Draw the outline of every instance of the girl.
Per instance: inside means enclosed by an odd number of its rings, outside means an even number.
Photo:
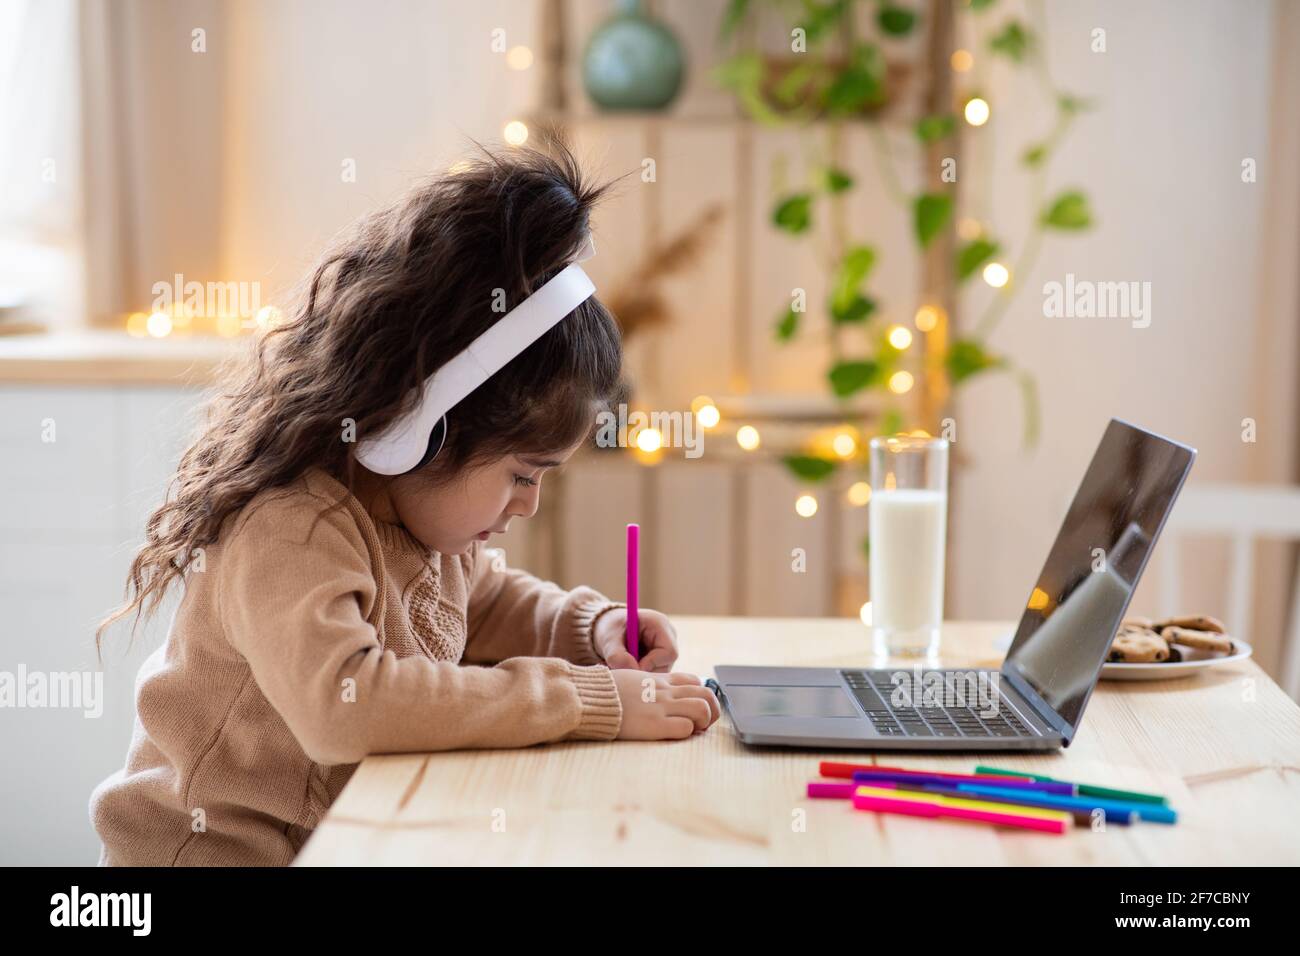
[[[165,643],[143,664],[137,682],[137,719],[126,766],[95,788],[90,813],[104,844],[101,865],[285,864],[291,861],[366,754],[533,745],[547,740],[684,739],[720,717],[718,701],[693,675],[669,673],[677,655],[674,630],[664,614],[642,610],[640,663],[624,649],[625,606],[585,586],[568,591],[518,570],[495,567],[483,550],[486,538],[537,512],[542,478],[592,437],[597,413],[624,399],[619,332],[600,301],[590,297],[456,405],[446,420],[444,443],[433,459],[396,478],[373,473],[358,462],[357,442],[405,419],[424,381],[501,318],[500,297],[512,309],[567,265],[589,241],[589,214],[605,188],[585,185],[571,153],[557,144],[554,156],[517,149],[416,189],[397,205],[367,219],[316,268],[292,317],[260,339],[254,359],[212,404],[201,436],[183,455],[167,499],[147,523],[147,539],[131,566],[126,605],[106,620],[154,612],[170,584],[183,581],[183,598]]]

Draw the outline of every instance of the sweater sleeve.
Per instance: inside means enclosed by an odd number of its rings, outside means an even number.
[[[499,552],[484,548],[483,542],[474,542],[467,624],[467,643],[463,659],[469,663],[494,663],[516,656],[557,657],[581,665],[595,665],[604,662],[592,642],[594,622],[607,611],[626,605],[611,600],[592,588],[583,586],[567,591],[552,582],[542,580],[522,570],[506,566]]]
[[[400,658],[383,648],[367,616],[379,596],[370,558],[360,531],[346,510],[325,511],[319,500],[268,503],[234,526],[215,571],[226,638],[249,663],[255,682],[311,759],[325,765],[356,763],[370,754],[490,747],[521,747],[557,739],[613,739],[621,723],[621,705],[609,670],[556,659],[516,659],[494,667],[471,667],[414,656]]]

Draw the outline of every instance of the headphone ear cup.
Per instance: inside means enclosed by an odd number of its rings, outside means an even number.
[[[434,459],[442,449],[446,438],[447,428],[447,417],[445,413],[439,420],[430,433],[426,450],[420,461],[406,473],[416,471]]]

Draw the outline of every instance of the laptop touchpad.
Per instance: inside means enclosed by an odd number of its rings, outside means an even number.
[[[833,717],[857,718],[861,714],[846,693],[837,687],[727,685],[725,691],[729,706],[740,716]]]

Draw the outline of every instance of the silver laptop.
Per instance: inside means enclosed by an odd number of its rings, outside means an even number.
[[[1113,418],[1108,425],[1034,587],[1001,670],[956,670],[892,667],[877,669],[719,666],[711,682],[742,741],[749,744],[864,750],[984,751],[1053,749],[1070,745],[1137,583],[1196,455],[1196,450]]]

